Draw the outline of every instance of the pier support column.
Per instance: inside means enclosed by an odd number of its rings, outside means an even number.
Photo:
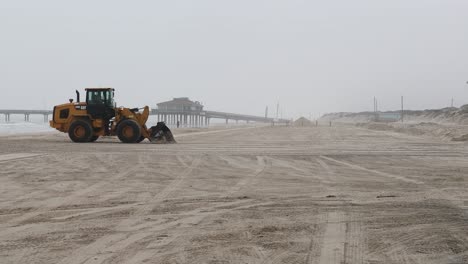
[[[44,114],[44,123],[47,123],[48,121],[48,114]]]
[[[226,126],[228,123],[228,119],[226,117]]]

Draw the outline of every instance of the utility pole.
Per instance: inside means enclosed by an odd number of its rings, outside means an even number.
[[[268,117],[268,106],[266,106],[265,113],[265,119],[269,118]]]
[[[378,112],[378,101],[376,97],[374,97],[374,112]]]
[[[404,120],[404,98],[405,97],[401,96],[401,122],[405,121]]]
[[[279,117],[279,101],[277,102],[276,115],[276,119],[280,118]]]
[[[376,97],[374,97],[374,121],[377,121],[378,119],[378,105]]]

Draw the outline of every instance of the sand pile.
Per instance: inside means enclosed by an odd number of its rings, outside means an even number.
[[[349,113],[345,112],[341,112],[339,113],[332,113],[323,115],[319,120],[321,122],[328,122],[332,121],[334,122],[349,123],[370,122],[374,120],[375,120],[375,114],[372,112]]]
[[[440,124],[430,122],[412,123],[376,123],[370,122],[368,123],[358,123],[357,126],[365,128],[374,130],[395,132],[408,134],[416,136],[423,136],[436,137],[445,141],[468,141],[468,127],[462,125],[458,125]]]
[[[457,137],[452,138],[452,141],[468,141],[468,134],[464,134],[464,135]]]
[[[404,118],[405,122],[409,122],[418,123],[423,122],[434,123],[455,124],[468,125],[468,105],[464,105],[459,108],[451,107],[440,109],[416,110],[404,110]],[[342,112],[340,113],[334,113],[326,114],[320,118],[320,121],[329,121],[347,123],[356,123],[373,122],[376,116],[374,112],[368,112],[352,113]],[[401,111],[388,111],[379,113],[382,115],[399,115]]]
[[[312,126],[313,124],[313,122],[308,119],[305,118],[305,117],[301,117],[295,121],[294,122],[294,126]]]

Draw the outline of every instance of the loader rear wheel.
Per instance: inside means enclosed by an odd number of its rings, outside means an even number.
[[[137,122],[133,120],[129,119],[123,121],[118,125],[117,130],[117,135],[121,142],[126,143],[138,143],[138,141],[141,137],[141,129]]]
[[[142,142],[145,138],[146,137],[142,136],[135,142],[138,143]]]
[[[89,142],[95,142],[99,137],[100,136],[92,136]]]
[[[91,139],[93,135],[92,132],[93,132],[92,127],[90,123],[84,120],[75,120],[71,125],[68,132],[70,138],[73,142],[82,143],[86,142],[90,142]]]

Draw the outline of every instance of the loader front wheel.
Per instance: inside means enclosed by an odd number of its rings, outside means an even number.
[[[93,132],[92,127],[90,123],[84,120],[76,120],[70,125],[68,133],[71,140],[78,143],[90,142],[91,139],[93,135]]]
[[[123,121],[118,125],[117,130],[117,135],[121,142],[126,143],[137,143],[138,141],[141,137],[141,129],[137,122],[133,120],[129,119]]]

